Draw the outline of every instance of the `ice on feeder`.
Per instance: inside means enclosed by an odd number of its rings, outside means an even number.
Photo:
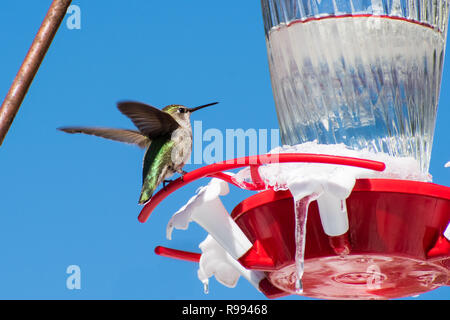
[[[323,177],[327,179],[340,173],[343,178],[348,174],[353,174],[359,178],[376,178],[399,179],[429,182],[433,179],[429,173],[423,173],[417,160],[411,157],[395,157],[385,153],[380,152],[376,153],[367,149],[359,150],[351,149],[344,144],[324,145],[314,141],[291,146],[282,146],[271,150],[269,154],[288,153],[299,153],[322,154],[351,157],[379,161],[386,164],[386,170],[379,172],[355,167],[325,164],[299,163],[268,164],[260,167],[259,172],[267,186],[270,186],[276,189],[286,190],[286,185],[285,181],[292,175],[315,176]],[[245,168],[239,172],[234,178],[236,182],[251,181],[250,168]]]
[[[450,241],[450,223],[449,223],[446,228],[444,232],[444,237],[448,240]]]
[[[249,270],[245,268],[235,259],[223,249],[211,235],[208,235],[205,240],[199,244],[202,253],[199,264],[198,276],[200,281],[204,284],[205,292],[206,294],[208,292],[209,278],[214,275],[218,282],[226,286],[231,288],[235,287],[240,276],[242,276],[250,282],[255,288],[259,290],[259,283],[265,276],[263,272]]]
[[[204,241],[200,243],[199,247],[202,252],[199,263],[198,278],[204,285],[206,294],[208,291],[209,278],[214,275],[220,283],[228,287],[235,287],[240,275],[228,262],[226,251],[209,235]]]
[[[194,221],[204,228],[209,234],[207,237],[199,246],[202,252],[199,264],[198,276],[204,285],[204,290],[207,294],[208,288],[209,278],[214,275],[219,282],[229,287],[234,287],[241,275],[257,288],[260,281],[265,275],[261,272],[248,270],[243,267],[237,260],[252,247],[252,244],[247,238],[231,217],[223,205],[219,197],[228,194],[229,191],[227,183],[219,179],[213,178],[207,186],[202,187],[197,190],[197,194],[190,199],[184,206],[173,215],[168,224],[166,233],[169,240],[172,236],[173,228],[186,230],[190,222]]]
[[[303,272],[304,253],[306,234],[306,225],[308,208],[311,201],[317,200],[321,222],[324,232],[330,237],[338,237],[343,236],[347,233],[349,226],[346,204],[346,200],[352,192],[357,179],[364,178],[378,178],[401,179],[423,181],[431,181],[431,176],[422,172],[418,161],[411,157],[395,157],[382,153],[375,153],[368,150],[361,151],[350,149],[343,144],[333,145],[324,145],[313,142],[298,145],[278,147],[272,150],[270,154],[294,153],[324,154],[360,158],[384,162],[387,166],[383,173],[367,169],[348,166],[311,163],[276,163],[263,165],[258,168],[258,172],[266,187],[278,190],[290,190],[294,199],[295,217],[296,224],[295,237],[296,243],[297,293],[301,293],[301,279]],[[252,181],[252,174],[250,168],[245,168],[237,173],[233,178],[236,183],[241,184]],[[350,252],[349,244],[344,236],[339,247],[332,246],[337,255],[344,256]]]
[[[343,144],[333,145],[325,145],[314,142],[309,142],[293,146],[284,146],[273,149],[270,154],[291,153],[323,154],[361,158],[383,162],[387,165],[385,170],[381,172],[349,166],[311,163],[276,163],[263,165],[258,168],[259,175],[267,187],[276,190],[290,190],[296,203],[304,197],[316,194],[321,220],[325,233],[331,237],[340,236],[348,231],[348,220],[345,201],[351,193],[357,179],[366,178],[382,178],[424,181],[431,181],[431,176],[422,172],[418,161],[411,157],[393,157],[383,153],[374,153],[368,150],[359,151],[350,149]],[[245,168],[237,173],[233,178],[236,183],[241,184],[252,181],[252,175],[249,168]]]
[[[173,228],[182,229],[187,229],[190,221],[194,221],[207,231],[233,258],[237,259],[244,255],[252,246],[252,244],[230,216],[220,200],[219,196],[228,194],[229,188],[227,183],[219,179],[213,178],[207,186],[199,188],[196,195],[190,199],[186,205],[176,212],[170,220],[167,227],[167,238],[171,240],[171,236]]]

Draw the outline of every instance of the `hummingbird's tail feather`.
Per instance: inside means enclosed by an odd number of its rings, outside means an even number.
[[[92,127],[62,127],[57,130],[72,134],[77,133],[82,133],[120,142],[132,144],[139,146],[141,148],[146,148],[150,145],[151,141],[148,137],[135,130],[121,129],[106,128]]]

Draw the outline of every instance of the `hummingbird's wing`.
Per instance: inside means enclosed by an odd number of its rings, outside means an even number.
[[[81,133],[89,135],[92,135],[112,140],[131,144],[135,144],[141,148],[146,148],[150,145],[151,141],[148,137],[144,135],[137,131],[125,129],[99,128],[91,127],[63,127],[57,129],[67,133]]]
[[[180,126],[176,120],[168,113],[146,104],[138,102],[118,102],[118,108],[121,112],[132,120],[141,133],[153,140],[159,137],[169,135]]]

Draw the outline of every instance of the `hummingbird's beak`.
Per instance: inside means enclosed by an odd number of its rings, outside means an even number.
[[[215,102],[211,103],[204,105],[193,108],[188,108],[189,113],[190,112],[193,112],[203,108],[217,104],[218,104],[218,102]]]

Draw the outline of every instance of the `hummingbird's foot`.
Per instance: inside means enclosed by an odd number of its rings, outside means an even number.
[[[163,180],[163,188],[167,187],[166,186],[166,184],[173,182],[173,180]]]
[[[181,181],[183,181],[184,177],[184,175],[188,173],[189,172],[187,172],[183,170],[180,172],[181,176]]]
[[[181,169],[179,169],[175,171],[181,175],[180,179],[182,180],[180,181],[183,181],[184,175],[188,173],[188,172],[185,171]]]

